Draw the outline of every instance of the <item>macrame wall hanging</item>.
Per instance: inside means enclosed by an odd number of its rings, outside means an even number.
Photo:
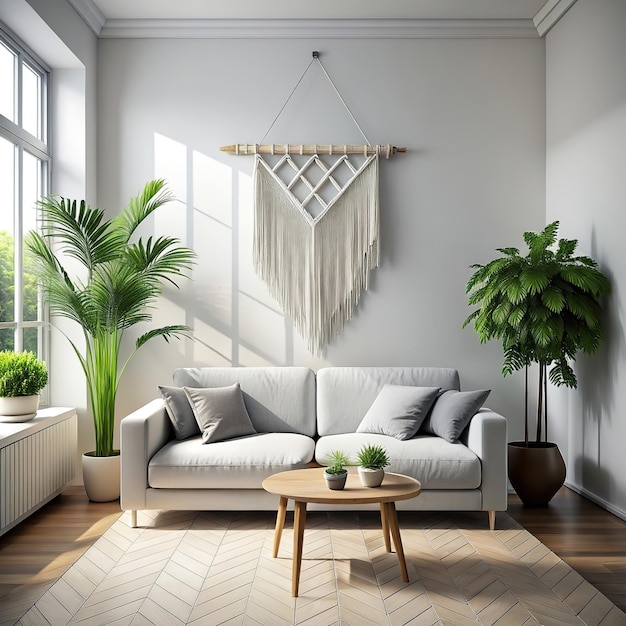
[[[255,215],[253,257],[255,271],[267,284],[271,294],[293,321],[297,331],[306,341],[311,352],[319,356],[327,344],[352,316],[363,289],[367,290],[370,270],[379,265],[379,228],[378,167],[379,155],[389,156],[406,150],[392,146],[371,145],[320,61],[318,52],[313,52],[313,57],[288,98],[259,144],[241,144],[222,146],[221,150],[237,155],[254,155],[254,201]],[[319,65],[366,142],[362,145],[262,144],[314,62]]]

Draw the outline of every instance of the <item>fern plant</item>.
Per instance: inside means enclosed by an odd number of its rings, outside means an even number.
[[[484,265],[478,264],[470,266],[475,270],[468,282],[466,292],[469,296],[469,305],[479,305],[465,320],[463,327],[472,324],[482,344],[495,338],[502,342],[504,354],[502,373],[506,376],[520,369],[525,369],[525,442],[528,446],[528,366],[538,363],[539,377],[536,428],[536,442],[547,441],[547,388],[548,380],[555,386],[577,387],[577,378],[570,364],[580,350],[589,355],[595,353],[604,338],[601,320],[601,299],[610,292],[610,282],[598,268],[598,263],[586,256],[575,256],[578,240],[557,239],[559,221],[554,221],[539,233],[525,232],[523,236],[529,252],[523,257],[518,249],[513,247],[497,249],[503,255]]]
[[[191,267],[195,256],[194,251],[180,245],[179,240],[170,236],[135,238],[136,230],[153,212],[171,199],[163,180],[155,180],[147,183],[139,195],[131,199],[127,207],[112,219],[105,220],[103,211],[75,201],[57,197],[46,197],[39,202],[42,233],[31,231],[25,241],[26,249],[35,263],[45,297],[52,313],[78,323],[84,334],[84,348],[68,338],[86,376],[96,441],[95,457],[114,455],[113,444],[116,393],[126,367],[139,348],[154,337],[172,338],[187,334],[190,329],[183,325],[171,325],[149,330],[136,339],[135,348],[123,363],[120,358],[120,349],[124,332],[133,326],[151,321],[151,311],[167,282],[177,287],[175,279],[184,276]],[[64,266],[66,256],[73,266],[81,266],[75,274]]]

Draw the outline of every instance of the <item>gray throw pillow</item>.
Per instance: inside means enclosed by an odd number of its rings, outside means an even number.
[[[183,440],[201,434],[191,406],[187,397],[182,387],[178,387],[158,386],[159,389],[165,402],[165,408],[173,427],[176,439]]]
[[[385,384],[374,401],[358,427],[356,432],[382,434],[394,437],[400,440],[406,440],[412,438],[417,432],[440,391],[439,387],[420,387]]]
[[[253,434],[257,432],[254,427],[247,412],[239,383],[235,383],[229,387],[205,388],[183,387],[191,406],[202,435],[203,443],[210,443]]]
[[[434,404],[430,414],[424,422],[422,430],[427,433],[436,435],[451,443],[457,441],[468,424],[490,394],[490,390],[480,390],[463,392],[450,390],[441,394]]]

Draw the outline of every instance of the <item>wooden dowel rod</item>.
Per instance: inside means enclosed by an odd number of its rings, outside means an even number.
[[[275,154],[279,155],[288,154],[297,154],[310,155],[317,154],[322,155],[353,154],[372,155],[378,151],[381,156],[390,156],[396,153],[405,153],[407,148],[388,145],[369,146],[365,145],[350,145],[334,144],[330,145],[314,144],[235,144],[233,145],[220,146],[220,150],[231,154],[240,155],[265,154]]]

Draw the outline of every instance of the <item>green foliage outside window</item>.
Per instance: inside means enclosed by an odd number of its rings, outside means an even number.
[[[0,322],[8,322],[15,321],[14,314],[14,294],[15,290],[14,257],[14,238],[8,231],[0,231]],[[38,292],[38,282],[32,261],[25,259],[23,273],[23,320],[33,321],[38,319],[38,308],[37,304]],[[3,329],[0,333],[0,350],[14,350],[14,334],[13,329]],[[24,334],[24,350],[30,352],[37,353],[37,333],[33,332]]]

